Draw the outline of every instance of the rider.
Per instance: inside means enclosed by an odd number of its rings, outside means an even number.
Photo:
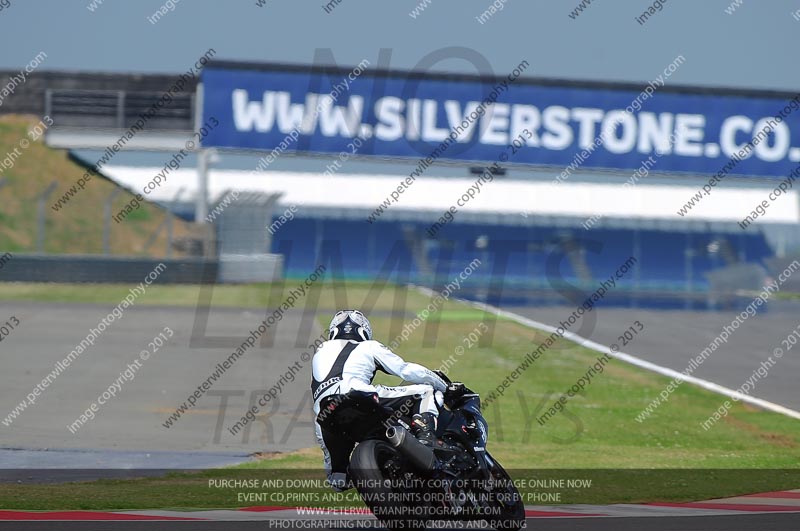
[[[329,340],[323,343],[315,353],[312,363],[312,382],[311,386],[315,417],[319,415],[321,399],[331,395],[345,394],[351,391],[358,391],[377,394],[380,404],[396,411],[403,407],[418,411],[413,415],[412,429],[423,444],[434,445],[438,411],[434,391],[446,391],[447,383],[432,371],[418,364],[406,362],[381,343],[372,339],[372,331],[368,319],[359,310],[342,310],[335,314],[329,326]],[[345,442],[323,431],[319,424],[315,422],[316,436],[323,452],[324,464],[331,486],[337,490],[344,490],[347,486],[347,469],[354,444]],[[377,370],[399,377],[416,385],[391,387],[371,384]]]

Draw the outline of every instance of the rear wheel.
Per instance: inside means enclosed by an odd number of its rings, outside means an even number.
[[[376,517],[392,531],[423,529],[426,522],[417,512],[421,509],[414,501],[413,494],[402,488],[404,466],[402,457],[396,449],[386,442],[377,440],[367,440],[357,445],[351,457],[349,472],[355,486],[365,503]]]

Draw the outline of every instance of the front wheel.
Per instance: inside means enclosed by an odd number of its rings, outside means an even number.
[[[404,464],[402,457],[396,449],[386,442],[378,440],[367,440],[357,445],[350,459],[349,474],[362,499],[375,516],[391,531],[423,529],[426,520],[413,512],[418,508],[413,502],[409,503],[409,493],[402,488]]]
[[[487,454],[489,465],[489,471],[497,486],[493,491],[492,502],[488,508],[491,512],[491,516],[487,519],[491,527],[499,531],[504,530],[518,531],[526,526],[525,519],[525,510],[522,498],[511,477],[499,463],[494,458]]]

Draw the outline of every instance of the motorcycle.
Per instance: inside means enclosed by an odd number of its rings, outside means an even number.
[[[356,444],[350,459],[348,477],[369,509],[390,530],[422,529],[430,520],[483,520],[497,530],[517,530],[525,527],[525,511],[521,496],[509,475],[486,449],[488,426],[480,410],[480,396],[461,384],[460,389],[447,393],[442,405],[438,400],[439,414],[436,432],[437,442],[433,447],[422,444],[411,432],[409,411],[394,411],[380,405],[377,394],[351,391],[347,394],[329,396],[322,400],[317,420],[323,429]],[[454,385],[447,379],[449,392]]]

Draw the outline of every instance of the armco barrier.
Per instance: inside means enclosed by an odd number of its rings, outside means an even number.
[[[14,254],[4,263],[0,273],[0,282],[56,282],[79,283],[139,283],[161,263],[168,267],[159,275],[157,283],[182,284],[217,283],[219,264],[216,259],[189,258],[175,259],[160,259],[129,257],[113,257],[82,255],[48,255]],[[0,250],[0,256],[5,254]]]

